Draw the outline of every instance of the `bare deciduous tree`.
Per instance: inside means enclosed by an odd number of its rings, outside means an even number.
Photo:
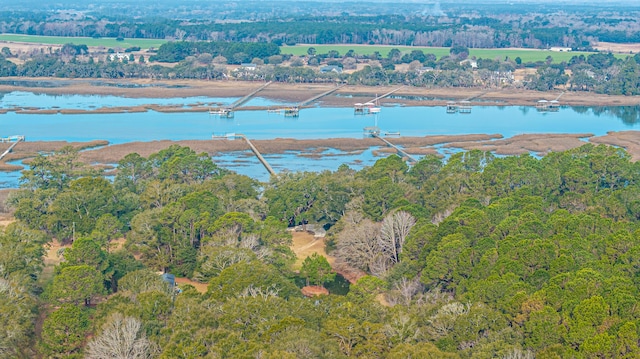
[[[369,264],[369,270],[371,274],[375,276],[380,278],[385,277],[387,273],[392,267],[394,263],[392,262],[390,258],[386,253],[382,252],[380,246],[377,247],[378,253]]]
[[[381,228],[381,232],[379,238],[379,243],[382,251],[389,255],[392,264],[398,263],[400,260],[400,256],[405,240],[411,229],[415,224],[415,218],[408,213],[403,211],[400,211],[386,216],[383,220]]]
[[[403,277],[401,280],[394,284],[394,290],[386,296],[387,301],[392,305],[398,304],[409,305],[414,298],[423,291],[424,287],[420,282],[420,278],[417,276],[412,279],[408,279]]]
[[[86,358],[91,359],[138,359],[150,357],[150,342],[141,331],[141,321],[132,317],[125,317],[119,313],[115,313],[103,327],[102,333],[87,344]]]
[[[367,271],[370,270],[370,266],[373,261],[380,252],[378,243],[379,229],[379,225],[366,218],[356,225],[348,226],[340,233],[338,237],[337,252],[336,256],[351,266]]]
[[[346,226],[338,236],[338,249],[336,256],[351,266],[367,271],[376,276],[383,277],[391,267],[399,262],[404,242],[415,222],[414,218],[406,212],[400,211],[387,216],[381,224],[365,219],[357,220],[356,216],[348,218]]]
[[[457,317],[468,314],[470,310],[470,304],[464,304],[457,302],[452,302],[441,307],[436,314],[431,316],[427,321],[427,332],[435,338],[440,338],[449,334],[454,328],[455,321]]]
[[[531,359],[535,358],[534,353],[529,350],[523,350],[518,348],[514,348],[509,352],[508,353],[503,355],[502,359]]]
[[[278,297],[278,293],[280,292],[280,288],[278,288],[275,284],[265,288],[254,287],[252,283],[237,296],[240,298],[246,298],[248,297],[266,299],[273,297]]]
[[[391,339],[395,343],[410,343],[416,341],[418,341],[422,333],[416,322],[416,318],[404,313],[399,313],[401,314],[394,315],[382,329],[387,338]]]

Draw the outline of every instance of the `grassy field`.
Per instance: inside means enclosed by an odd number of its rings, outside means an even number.
[[[140,47],[141,49],[158,48],[162,44],[167,42],[167,40],[153,39],[139,39],[125,38],[124,41],[118,41],[114,38],[101,38],[79,37],[38,36],[13,34],[0,34],[0,41],[31,43],[43,44],[60,45],[71,43],[78,45],[84,44],[84,45],[97,47],[102,46],[106,48],[114,48],[119,47],[125,49],[131,47]]]
[[[430,53],[435,55],[439,58],[449,54],[450,48],[434,47],[383,46],[369,45],[298,45],[294,46],[285,46],[281,47],[282,54],[303,55],[307,55],[307,51],[310,47],[314,47],[319,54],[325,54],[332,50],[336,50],[341,56],[350,50],[354,50],[358,55],[370,55],[377,51],[385,58],[391,49],[396,48],[404,53],[409,53],[414,50],[422,50],[425,54]],[[559,52],[547,50],[523,49],[470,49],[469,57],[474,56],[477,58],[494,59],[498,58],[503,59],[507,56],[512,59],[520,57],[523,63],[541,61],[545,61],[548,55],[553,58],[553,62],[557,63],[570,60],[574,56],[582,54],[586,56],[593,53],[585,52]],[[628,55],[615,55],[620,57],[624,57]]]

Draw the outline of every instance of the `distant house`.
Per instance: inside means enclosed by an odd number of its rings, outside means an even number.
[[[111,62],[116,60],[121,61],[125,59],[128,59],[128,56],[119,52],[114,53],[116,54],[109,54]]]
[[[512,83],[515,79],[515,77],[512,71],[500,72],[502,71],[495,71],[495,74],[498,79],[501,83]]]
[[[433,67],[427,67],[423,66],[419,68],[418,67],[415,71],[419,74],[422,74],[427,72],[431,72],[435,70]]]
[[[342,69],[341,67],[332,65],[329,65],[322,67],[319,69],[320,73],[327,73],[332,72],[336,73],[341,74],[343,70]]]
[[[563,47],[552,47],[548,50],[556,52],[571,52],[572,50],[571,48]]]
[[[235,68],[232,72],[233,77],[245,80],[257,80],[262,78],[262,75],[258,68],[259,68],[257,64],[253,63],[242,63],[239,67]]]
[[[475,60],[470,59],[466,59],[459,62],[459,65],[464,66],[464,65],[468,65],[474,70],[476,70],[478,68],[477,61]]]
[[[253,63],[242,63],[240,67],[241,70],[246,70],[253,71],[257,69],[257,65]]]

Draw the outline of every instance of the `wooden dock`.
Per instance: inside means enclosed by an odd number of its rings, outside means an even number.
[[[381,109],[378,104],[379,100],[386,97],[403,88],[404,85],[395,89],[380,96],[377,96],[372,100],[365,103],[358,103],[354,104],[354,114],[359,115],[364,115],[375,114],[379,113]]]
[[[386,97],[387,97],[392,94],[405,87],[404,85],[403,85],[384,94],[380,96],[375,97],[373,100],[367,102],[373,103],[377,103],[377,101]]]
[[[234,110],[238,107],[249,101],[254,95],[265,88],[273,82],[269,81],[250,93],[239,99],[230,105],[222,107],[208,110],[210,115],[217,115],[223,117],[230,118],[234,118]]]
[[[272,81],[269,81],[247,95],[239,99],[233,103],[228,107],[232,110],[233,110],[247,102],[256,94],[260,91],[262,90],[272,83]]]
[[[559,111],[560,105],[559,106],[559,101],[555,100],[548,101],[546,100],[539,100],[536,104],[536,109],[540,112],[555,112]]]
[[[244,139],[258,159],[269,173],[271,175],[276,175],[276,173],[270,165],[248,138],[244,134],[236,133],[231,133],[221,136],[213,135],[211,139],[231,139],[240,138]]]
[[[315,101],[336,91],[344,85],[341,85],[319,94],[314,96],[310,98],[295,105],[292,105],[280,108],[266,110],[271,113],[275,113],[284,114],[285,117],[299,117],[299,110],[304,107]]]
[[[25,137],[20,135],[16,136],[12,136],[4,138],[0,138],[0,142],[13,142],[9,148],[1,154],[0,155],[0,160],[2,160],[6,155],[10,153],[17,144],[22,141],[25,141]]]
[[[471,107],[471,102],[467,100],[463,100],[458,102],[452,101],[448,101],[446,105],[446,111],[448,114],[452,114],[459,113],[467,114],[471,113],[472,105]]]
[[[483,96],[490,91],[484,91],[479,94],[471,96],[465,99],[458,101],[459,102],[453,101],[448,101],[446,105],[446,112],[450,114],[460,113],[467,114],[471,113],[472,106],[471,101],[475,100]]]
[[[390,147],[394,148],[398,153],[407,158],[409,163],[413,164],[418,163],[416,159],[401,148],[393,144],[384,138],[380,137],[379,131],[378,133],[371,133],[371,136],[379,139],[382,141]]]
[[[217,115],[221,117],[232,118],[234,117],[232,109],[225,107],[221,108],[215,109],[210,109],[209,112],[210,115]]]
[[[564,92],[561,92],[554,100],[548,101],[543,99],[538,101],[537,100],[536,106],[537,110],[541,112],[555,112],[559,111],[560,107],[559,99],[563,96]]]
[[[312,97],[304,101],[300,102],[297,106],[298,108],[302,107],[307,106],[311,103],[334,92],[338,90],[344,86],[345,85],[340,85],[327,91],[320,94]]]

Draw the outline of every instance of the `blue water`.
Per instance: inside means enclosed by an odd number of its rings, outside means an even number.
[[[234,118],[228,119],[202,112],[164,113],[151,111],[142,113],[49,115],[7,113],[0,115],[0,137],[23,134],[28,141],[87,141],[99,139],[118,144],[136,141],[210,139],[213,134],[241,133],[252,139],[298,138],[302,139],[343,138],[362,138],[364,126],[377,126],[384,132],[399,132],[403,136],[451,135],[468,134],[500,134],[505,137],[529,133],[584,133],[599,136],[611,131],[640,130],[640,110],[636,107],[563,108],[554,113],[537,111],[532,107],[474,106],[470,114],[447,114],[444,107],[396,107],[384,107],[378,115],[354,115],[352,108],[316,108],[302,109],[297,119],[263,111],[236,111]],[[211,98],[135,99],[107,96],[66,95],[62,96],[41,95],[24,92],[13,92],[5,95],[0,101],[0,107],[80,108],[115,106],[133,106],[143,104],[181,104],[213,102],[227,104],[234,102],[238,98]],[[335,170],[344,162],[355,168],[373,164],[377,158],[372,149],[363,153],[352,154],[334,153],[321,159],[299,156],[295,153],[265,156],[276,171],[291,170]],[[222,166],[264,180],[269,176],[256,159],[248,153],[231,153],[214,159]],[[15,173],[0,173],[0,187],[16,187],[19,175]],[[278,106],[278,102],[257,98],[248,102],[246,106]]]
[[[640,123],[626,123],[614,116],[605,114],[595,115],[591,109],[581,114],[567,107],[556,113],[541,113],[534,110],[525,111],[520,107],[474,107],[471,114],[446,114],[443,107],[393,107],[383,109],[379,115],[355,116],[351,108],[313,108],[301,110],[299,118],[291,118],[264,111],[236,111],[234,118],[229,119],[203,113],[164,113],[154,112],[110,114],[66,114],[44,115],[8,113],[0,115],[0,136],[23,135],[30,141],[47,140],[85,141],[103,139],[115,144],[136,141],[199,139],[210,139],[212,134],[241,133],[252,139],[297,138],[301,139],[326,138],[362,138],[363,127],[377,125],[383,131],[398,131],[403,136],[449,135],[482,133],[489,134],[501,134],[505,137],[526,133],[589,133],[602,136],[609,131],[620,131],[640,128]]]
[[[304,171],[319,172],[325,170],[337,170],[342,164],[346,164],[350,167],[356,169],[361,169],[365,166],[370,166],[374,164],[376,160],[380,159],[381,154],[374,153],[379,147],[374,147],[363,152],[349,153],[345,153],[335,150],[328,150],[322,153],[323,157],[311,156],[300,156],[296,152],[281,154],[264,154],[263,156],[275,171],[279,173],[286,171]],[[264,182],[269,181],[269,174],[267,171],[251,151],[247,150],[242,152],[233,152],[218,156],[213,157],[216,164],[224,168],[228,168],[240,174],[246,175]]]
[[[379,115],[354,115],[351,108],[313,108],[301,110],[299,119],[286,118],[278,115],[261,112],[237,112],[234,119],[214,119],[212,125],[215,133],[240,132],[251,138],[266,139],[281,137],[310,138],[319,138],[346,137],[357,138],[362,136],[363,127],[377,125],[383,131],[398,131],[404,136],[448,135],[469,134],[501,134],[506,137],[527,133],[590,133],[596,135],[603,135],[610,131],[620,131],[640,128],[640,123],[625,123],[613,115],[603,114],[596,115],[590,110],[581,113],[569,108],[562,109],[558,112],[539,112],[534,109],[525,107],[498,107],[492,106],[474,107],[471,114],[446,114],[444,107],[396,107],[384,107]]]
[[[145,105],[178,106],[192,107],[197,105],[200,106],[212,106],[229,105],[240,98],[225,98],[200,96],[173,98],[128,98],[115,96],[101,95],[82,95],[72,94],[60,95],[38,94],[30,92],[20,91],[15,91],[7,93],[0,93],[0,109],[28,108],[51,109],[66,109],[93,110],[101,108],[124,107],[129,107]],[[280,102],[274,101],[258,97],[256,97],[247,102],[246,106],[269,106],[283,104]]]
[[[19,184],[19,180],[21,176],[21,173],[17,171],[13,172],[0,172],[0,188],[17,188]],[[20,161],[10,161],[9,164],[22,165]],[[23,165],[25,168],[28,166]]]

